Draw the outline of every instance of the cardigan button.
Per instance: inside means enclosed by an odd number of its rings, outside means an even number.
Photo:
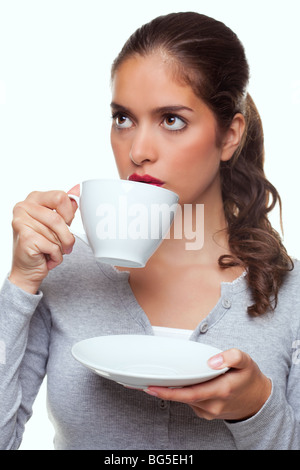
[[[208,329],[209,326],[207,322],[203,322],[200,327],[200,333],[206,333]]]
[[[160,409],[165,410],[168,406],[168,404],[166,400],[160,400]]]
[[[228,299],[223,299],[222,302],[222,306],[227,309],[229,309],[231,306],[231,301]]]

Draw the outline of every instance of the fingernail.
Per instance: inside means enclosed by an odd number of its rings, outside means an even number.
[[[69,190],[68,191],[67,193],[72,193],[75,194],[73,193],[77,194],[77,192],[79,197],[80,192],[80,184],[77,184],[74,186]]]
[[[212,368],[216,368],[220,367],[223,363],[223,356],[219,354],[219,355],[214,356],[208,360],[208,365]]]
[[[155,391],[151,390],[150,391],[147,387],[147,389],[144,389],[144,392],[152,396],[156,396],[157,397],[158,395]]]

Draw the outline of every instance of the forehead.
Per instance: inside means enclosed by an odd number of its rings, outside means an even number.
[[[166,55],[158,52],[145,56],[136,55],[125,60],[118,68],[113,78],[112,85],[112,89],[113,101],[128,106],[133,103],[141,106],[152,105],[153,107],[174,104],[180,104],[191,107],[195,107],[200,105],[201,101],[195,94],[190,86],[179,80],[176,76],[176,67]]]

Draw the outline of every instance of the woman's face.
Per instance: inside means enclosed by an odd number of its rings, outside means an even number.
[[[224,156],[221,148],[216,146],[216,121],[214,115],[204,102],[196,96],[190,86],[182,84],[175,79],[169,64],[158,53],[146,57],[136,56],[124,61],[117,70],[113,79],[112,96],[112,112],[113,120],[111,132],[111,143],[121,179],[137,179],[147,174],[161,181],[162,186],[177,193],[181,203],[201,203],[208,202],[207,198],[213,198],[220,195],[219,165]]]

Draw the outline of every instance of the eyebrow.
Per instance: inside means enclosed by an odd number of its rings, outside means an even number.
[[[180,105],[169,105],[155,108],[152,110],[152,114],[157,115],[155,114],[173,113],[177,113],[182,111],[186,111],[193,112],[193,109],[186,106]],[[111,104],[111,108],[116,111],[125,112],[130,114],[134,114],[130,109],[117,103],[113,102]]]

